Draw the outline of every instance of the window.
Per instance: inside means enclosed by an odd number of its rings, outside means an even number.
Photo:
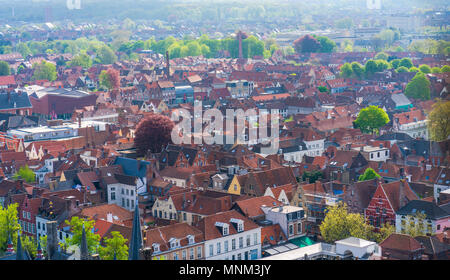
[[[126,195],[129,195],[129,191],[130,190],[126,189]]]
[[[221,254],[221,244],[219,241],[217,244],[217,254]]]
[[[253,236],[254,241],[254,245],[257,245],[258,243],[257,233],[254,233]]]
[[[27,212],[27,218],[30,219],[31,219],[31,217],[30,212]]]
[[[128,198],[127,198],[126,202],[127,200],[127,207],[131,206],[130,205],[130,202]]]
[[[302,231],[301,223],[298,223],[297,226],[297,233],[301,233]]]
[[[131,190],[130,193],[131,196],[135,195],[134,194],[134,190]]]
[[[186,213],[183,213],[183,220],[186,221],[187,219]]]
[[[202,247],[198,246],[200,247],[197,247],[197,257],[199,260],[202,256]]]
[[[232,250],[235,250],[236,248],[236,240],[234,239],[232,239]]]
[[[40,231],[40,222],[37,223],[37,227]]]
[[[227,240],[225,241],[224,242],[224,250],[226,254],[228,251],[228,240]]]
[[[246,246],[250,246],[250,241],[251,243],[250,236],[251,235],[247,235],[246,238]]]
[[[131,208],[134,208],[134,200],[131,200]]]
[[[214,251],[213,249],[213,245],[211,245],[213,244],[209,245],[209,256],[213,256],[213,251]]]
[[[289,225],[289,235],[293,235],[293,225]]]
[[[111,200],[115,200],[116,199],[115,194],[115,192],[112,192],[111,195]]]
[[[189,259],[192,260],[194,259],[194,248],[192,248],[194,247],[190,248],[189,253]]]
[[[173,253],[173,258],[174,260],[178,260],[178,253]]]
[[[23,218],[26,219],[27,218],[26,213],[26,211],[23,211]]]
[[[243,237],[239,237],[239,248],[243,248]]]
[[[125,200],[126,199],[122,198],[122,207],[125,207]]]
[[[182,253],[182,259],[185,260],[186,260],[186,250],[183,250]]]
[[[241,260],[241,253],[240,253],[238,254],[237,255],[237,260]]]

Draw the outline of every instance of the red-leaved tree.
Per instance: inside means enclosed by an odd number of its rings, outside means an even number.
[[[109,90],[114,89],[116,89],[120,87],[120,76],[119,71],[112,68],[108,68],[110,69],[104,70],[102,71],[99,76],[99,80],[101,85],[109,89]]]
[[[172,120],[166,116],[161,115],[157,114],[151,114],[139,122],[136,129],[135,135],[134,144],[136,148],[136,152],[138,156],[145,156],[149,150],[152,153],[157,153],[161,152],[162,148],[171,142],[171,132],[174,126],[174,124]]]
[[[297,53],[312,53],[317,52],[321,49],[321,45],[319,41],[315,38],[309,35],[304,35],[306,36],[301,37],[294,41],[294,48]]]

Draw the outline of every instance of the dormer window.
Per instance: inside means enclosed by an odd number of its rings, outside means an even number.
[[[230,223],[232,223],[233,224],[237,231],[237,232],[241,232],[244,231],[244,227],[243,222],[241,219],[232,218],[231,220],[230,218]]]
[[[175,248],[179,246],[179,241],[177,239],[173,238],[172,238],[169,240],[170,244],[170,248]]]
[[[160,245],[157,243],[153,243],[152,245],[154,253],[155,252],[159,252],[160,250]]]
[[[222,235],[225,236],[229,234],[229,225],[227,223],[217,222],[216,221],[215,226],[219,228],[218,229],[222,231]]]
[[[187,237],[189,245],[196,243],[195,242],[194,236],[190,235],[187,236]]]

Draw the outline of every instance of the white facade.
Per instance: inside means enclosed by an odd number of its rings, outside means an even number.
[[[407,218],[406,215],[400,215],[396,214],[395,228],[397,233],[403,233],[403,231],[406,227],[406,222],[407,224],[409,220],[410,221],[414,220],[415,225],[418,225],[419,221],[420,220],[414,217],[415,216],[410,216],[410,219]],[[426,218],[423,222],[423,227],[426,233],[432,234],[436,233],[437,229],[437,224],[435,220],[427,219]]]
[[[226,235],[220,238],[205,241],[205,260],[246,260],[259,259],[261,256],[261,227],[258,228],[246,231],[244,231],[231,235]]]
[[[46,219],[39,216],[36,216],[36,226],[35,224],[36,230],[36,236],[39,240],[41,236],[47,236],[47,222],[50,222],[51,220]],[[58,241],[62,243],[66,243],[66,239],[72,237],[72,235],[70,231],[70,227],[66,226],[63,230],[58,229],[57,231]]]
[[[124,208],[130,211],[134,211],[137,200],[137,187],[132,185],[128,185],[121,183],[116,183],[107,185],[108,191],[108,204],[115,204]]]
[[[305,145],[306,143],[307,151],[308,151],[307,154],[309,156],[321,156],[324,151],[324,145],[325,139],[320,139],[318,140],[308,141],[304,141]]]
[[[352,256],[360,259],[372,254],[376,256],[381,256],[381,248],[376,242],[368,241],[363,239],[352,237],[351,237],[341,240],[335,242],[336,246],[336,254],[342,256],[346,256],[351,251]]]
[[[266,215],[266,220],[270,221],[274,224],[279,224],[283,232],[287,237],[289,239],[299,237],[304,235],[302,228],[302,221],[304,217],[304,212],[303,208],[295,206],[288,205],[288,206],[277,207],[271,208],[264,208],[262,209]]]
[[[393,126],[394,130],[394,131],[399,132],[405,133],[412,137],[413,138],[423,138],[424,140],[428,140],[428,133],[427,124],[428,120],[420,120],[422,121],[413,122],[395,126],[396,125]]]

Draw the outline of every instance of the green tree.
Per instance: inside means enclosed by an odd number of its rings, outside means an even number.
[[[20,226],[18,222],[18,203],[9,204],[8,207],[3,207],[0,203],[0,252],[4,252],[7,248],[7,243],[10,235],[13,243],[15,244],[17,240],[17,234],[20,229]]]
[[[98,249],[100,239],[100,235],[93,233],[92,229],[93,229],[95,222],[94,220],[88,220],[74,216],[70,221],[66,219],[65,223],[69,226],[71,231],[73,235],[66,240],[66,245],[76,245],[81,247],[82,228],[84,223],[85,229],[86,237],[89,253],[93,254],[97,252],[97,247]]]
[[[414,215],[408,215],[402,223],[401,232],[405,234],[409,235],[413,237],[421,236],[425,236],[427,231],[425,226],[426,214],[424,213],[417,213]]]
[[[443,67],[442,65],[441,71],[442,73],[446,73],[450,72],[450,66],[448,65],[444,65]]]
[[[325,53],[329,53],[333,52],[336,48],[336,43],[329,38],[325,36],[314,36],[320,44],[320,51],[318,52]]]
[[[363,174],[359,176],[358,181],[364,181],[371,180],[375,178],[381,178],[381,177],[375,170],[371,168],[367,168]]]
[[[371,233],[373,229],[370,225],[366,224],[363,217],[359,214],[352,213],[348,213],[347,206],[345,203],[339,202],[337,205],[327,207],[324,221],[320,224],[320,232],[323,239],[328,243],[334,243],[335,241],[344,239],[352,236],[355,237],[365,239],[370,239]]]
[[[10,69],[9,64],[5,61],[0,61],[0,76],[3,76],[10,75]]]
[[[113,260],[114,258],[114,252],[116,255],[116,259],[119,260],[127,260],[128,258],[128,246],[126,245],[127,239],[124,238],[120,233],[116,231],[112,231],[111,233],[112,237],[110,238],[105,238],[105,242],[106,246],[104,247],[100,247],[99,250],[99,254],[101,259],[106,260]]]
[[[400,59],[393,59],[391,62],[392,67],[395,69],[398,69],[396,68],[400,67]]]
[[[76,56],[69,62],[69,66],[71,67],[80,66],[84,68],[88,68],[92,66],[92,61],[90,57],[85,53],[80,53],[80,54]]]
[[[351,65],[353,73],[353,74],[356,78],[361,79],[364,77],[364,73],[365,71],[364,66],[357,62],[352,62]]]
[[[424,73],[420,72],[418,72],[414,77],[407,85],[405,90],[405,94],[406,96],[411,98],[425,100],[429,100],[430,98],[430,82]]]
[[[37,250],[37,243],[36,239],[29,236],[23,235],[21,235],[21,239],[22,245],[24,250],[27,251],[32,258],[33,260],[36,256]]]
[[[353,76],[353,71],[352,67],[350,63],[345,63],[341,66],[340,71],[340,76],[344,78],[349,78]]]
[[[29,47],[25,43],[21,42],[16,47],[16,51],[20,53],[21,54],[23,58],[27,58],[27,56],[32,54],[32,52]]]
[[[377,243],[381,243],[383,241],[393,233],[395,233],[396,230],[394,226],[389,223],[385,223],[380,229],[379,233],[377,234],[375,234],[374,238]]]
[[[433,67],[432,69],[431,67],[431,73],[436,74],[437,73],[441,73],[441,68],[437,67]]]
[[[420,72],[419,68],[412,66],[414,67],[410,67],[409,69],[409,72]]]
[[[430,139],[437,142],[441,141],[445,141],[450,135],[450,101],[439,100],[438,102],[433,105],[432,110],[428,116],[428,128],[430,136]]]
[[[409,69],[409,68],[413,67],[413,64],[410,58],[404,58],[400,60],[400,62],[399,66],[403,66]]]
[[[378,71],[378,66],[376,61],[374,60],[368,60],[365,65],[364,70],[365,68],[365,76],[369,78],[370,77],[375,73]]]
[[[374,59],[378,60],[382,59],[380,60],[385,60],[387,61],[389,57],[389,55],[388,54],[384,52],[379,52],[381,53],[377,53],[374,58]]]
[[[421,72],[426,74],[431,73],[431,67],[427,65],[423,64],[424,65],[420,65],[419,68],[419,69]]]
[[[359,128],[363,133],[374,133],[374,132],[378,133],[379,128],[385,125],[389,122],[389,118],[387,114],[383,109],[376,106],[368,106],[367,108],[361,109],[355,122],[355,127]]]
[[[101,64],[112,64],[117,61],[117,57],[114,52],[110,47],[103,45],[99,50],[97,54],[98,62]]]
[[[328,92],[328,88],[324,86],[319,86],[316,88],[320,91],[318,92]]]
[[[34,64],[33,67],[34,72],[33,75],[33,80],[45,80],[52,81],[56,80],[57,76],[56,67],[54,64],[47,62],[45,60],[38,64]]]
[[[313,183],[318,180],[318,179],[323,178],[323,173],[320,171],[310,171],[312,172],[305,171],[302,176],[302,180],[305,181],[310,182],[308,183]]]
[[[409,69],[403,66],[401,66],[397,68],[396,71],[398,73],[410,72],[409,71]]]
[[[25,180],[28,183],[35,182],[35,174],[27,165],[20,167],[19,171],[14,174],[13,179],[17,180],[17,179],[21,178]]]

